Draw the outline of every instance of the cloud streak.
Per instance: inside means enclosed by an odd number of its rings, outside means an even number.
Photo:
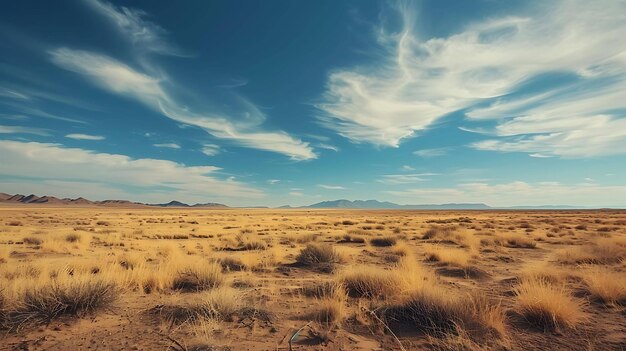
[[[160,148],[179,149],[181,148],[181,146],[175,143],[156,143],[158,144],[153,144],[153,146]]]
[[[318,187],[329,190],[345,190],[346,188],[342,186],[334,185],[318,184]]]
[[[430,180],[430,179],[425,177],[438,175],[434,173],[419,173],[417,174],[397,174],[383,175],[381,179],[378,180],[378,182],[385,184],[391,185],[406,184],[422,182]]]
[[[184,200],[205,202],[212,199],[259,198],[265,194],[238,181],[218,179],[215,174],[220,168],[212,166],[187,166],[171,161],[145,158],[135,159],[124,155],[103,153],[77,148],[70,148],[57,144],[0,140],[0,162],[3,166],[0,170],[0,175],[24,178],[20,182],[29,182],[35,184],[42,180],[87,183],[91,183],[97,186],[116,189],[117,193],[126,193],[132,198],[141,198],[143,195],[131,194],[124,190],[131,186],[141,192],[154,194],[162,200],[170,200],[175,197]]]
[[[495,130],[488,132],[497,138],[472,145],[479,150],[515,151],[558,156],[584,157],[626,152],[626,135],[623,131],[626,103],[626,20],[626,2],[606,0],[593,2],[573,1],[533,2],[518,16],[502,16],[471,23],[458,32],[441,37],[423,39],[415,27],[417,19],[416,11],[401,3],[397,8],[402,17],[402,30],[392,33],[381,27],[377,38],[383,60],[364,66],[336,70],[330,75],[322,101],[316,106],[322,111],[321,122],[353,141],[396,147],[405,139],[433,126],[445,116],[457,111],[466,110],[469,121],[486,120],[496,121]],[[525,83],[548,73],[567,73],[574,77],[574,82],[545,91],[538,91],[529,95],[516,94]],[[486,107],[475,107],[489,101],[493,102]],[[586,144],[591,150],[585,152]]]
[[[164,37],[167,33],[164,29],[156,24],[144,19],[149,15],[141,10],[129,8],[122,6],[118,8],[106,1],[90,0],[85,1],[95,10],[100,14],[113,23],[118,30],[133,46],[142,50],[169,55],[181,55],[180,51],[167,42]]]
[[[98,141],[105,140],[105,136],[92,135],[86,134],[75,133],[71,134],[68,134],[64,136],[67,138],[78,140],[85,140]]]
[[[165,39],[166,31],[158,25],[147,19],[148,14],[141,10],[115,6],[105,1],[87,0],[88,4],[99,14],[108,20],[132,47],[139,67],[135,67],[99,53],[71,49],[62,47],[49,51],[52,61],[60,67],[81,74],[100,87],[112,93],[137,100],[152,109],[171,119],[184,124],[198,127],[218,138],[231,141],[241,146],[283,154],[296,161],[315,159],[317,156],[309,144],[282,131],[265,131],[260,128],[266,117],[255,105],[231,91],[227,93],[232,106],[223,108],[215,106],[227,105],[222,96],[195,98],[202,101],[214,99],[220,101],[210,108],[189,105],[189,101],[180,99],[185,90],[178,87],[162,68],[152,58],[151,54],[181,55],[180,51]]]
[[[44,136],[48,136],[49,134],[48,130],[39,128],[34,128],[19,126],[12,126],[0,125],[0,134],[30,134]]]
[[[304,160],[313,159],[317,157],[308,143],[302,141],[292,137],[284,132],[269,132],[256,130],[257,124],[265,118],[260,111],[253,111],[256,116],[253,120],[248,120],[238,124],[234,122],[230,118],[214,113],[199,113],[191,110],[180,103],[167,92],[164,86],[169,82],[165,76],[153,76],[106,56],[90,52],[65,48],[59,48],[50,52],[52,61],[60,67],[81,74],[98,86],[110,92],[135,99],[172,120],[189,125],[198,127],[218,138],[235,141],[238,145],[284,154],[295,160]]]

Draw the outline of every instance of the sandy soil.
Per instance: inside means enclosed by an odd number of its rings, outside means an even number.
[[[2,289],[17,289],[13,272],[29,265],[43,265],[51,269],[79,263],[97,265],[120,261],[124,254],[154,270],[167,254],[176,251],[181,262],[194,257],[204,260],[240,259],[245,265],[242,270],[224,269],[225,285],[237,287],[253,313],[241,314],[230,320],[212,321],[201,326],[185,322],[179,323],[165,317],[169,307],[190,304],[207,292],[187,292],[168,288],[147,292],[127,284],[113,305],[94,312],[58,316],[44,324],[5,329],[0,337],[0,350],[289,350],[289,340],[297,329],[305,327],[293,343],[292,350],[389,350],[454,349],[412,326],[392,327],[393,335],[383,323],[369,317],[369,312],[385,302],[385,296],[377,299],[348,298],[345,316],[328,326],[309,316],[320,301],[303,293],[301,289],[332,281],[344,267],[358,265],[391,268],[404,253],[396,252],[399,247],[436,276],[440,283],[455,294],[478,293],[501,305],[505,311],[507,335],[502,342],[479,341],[474,345],[490,349],[536,350],[618,350],[626,348],[626,312],[620,302],[609,304],[599,302],[591,296],[579,275],[590,269],[589,265],[567,264],[559,261],[559,251],[573,247],[586,247],[603,238],[624,238],[626,234],[626,211],[411,211],[230,209],[226,210],[20,207],[0,207],[0,246],[5,252],[0,268]],[[563,272],[566,285],[573,298],[581,300],[584,318],[574,326],[549,331],[538,329],[516,312],[515,286],[530,266]],[[437,237],[423,238],[431,227],[448,227],[477,239],[476,252],[470,256],[470,269],[431,259],[427,251],[433,248],[468,250],[462,243]],[[296,264],[296,256],[310,242],[331,244],[346,259],[328,271]],[[490,243],[493,238],[508,237],[524,238],[535,247]],[[616,262],[594,265],[624,275],[626,266],[622,258]],[[370,239],[389,236],[397,240],[395,246],[381,247],[372,245]],[[266,248],[253,250],[239,249],[243,242],[263,242]],[[76,232],[80,238],[76,243],[64,239]],[[366,242],[346,241],[345,234]]]

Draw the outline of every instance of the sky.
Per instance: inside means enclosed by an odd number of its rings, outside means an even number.
[[[0,15],[0,192],[89,198],[94,200],[121,199],[154,203],[175,200],[191,203],[218,202],[233,206],[296,206],[337,199],[374,199],[402,204],[485,203],[494,206],[535,205],[626,206],[626,1],[495,1],[333,1],[125,1],[79,0],[45,1],[24,0],[2,3]]]

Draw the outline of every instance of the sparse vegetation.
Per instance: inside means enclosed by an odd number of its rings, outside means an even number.
[[[570,342],[575,351],[579,345],[600,345],[607,349],[618,349],[620,333],[616,329],[626,304],[624,274],[626,217],[621,211],[605,212],[496,212],[480,211],[464,213],[440,212],[314,211],[261,209],[217,211],[189,209],[31,209],[5,209],[0,210],[0,220],[5,224],[0,232],[0,327],[7,344],[37,349],[73,348],[102,343],[102,348],[127,349],[126,340],[148,350],[164,348],[169,336],[188,349],[288,348],[285,340],[302,327],[293,349],[311,349],[324,344],[346,349],[396,348],[446,350],[522,350],[530,339],[539,349]],[[153,330],[159,322],[159,337],[145,330]],[[105,333],[115,333],[120,338],[105,338]],[[22,225],[10,226],[6,224],[17,219]]]
[[[582,310],[582,301],[572,297],[569,291],[564,284],[557,283],[553,283],[546,279],[540,278],[524,278],[515,289],[516,297],[516,311],[525,318],[528,323],[543,330],[553,331],[561,327],[574,328],[584,317]]]
[[[396,237],[387,236],[385,237],[379,237],[370,239],[370,244],[373,246],[381,247],[392,246],[396,244]]]
[[[223,285],[224,279],[221,266],[216,263],[211,263],[207,261],[197,260],[190,264],[186,264],[182,267],[178,269],[178,273],[173,282],[173,288],[177,290],[188,291],[198,291],[211,289]]]
[[[626,277],[623,273],[614,271],[604,268],[594,268],[596,267],[588,269],[581,274],[587,291],[593,299],[597,300],[605,304],[612,305],[619,305],[626,306]]]
[[[343,260],[341,256],[332,246],[325,244],[307,244],[305,248],[301,250],[297,257],[296,256],[296,261],[304,265],[309,266],[329,265],[333,265],[337,263],[341,263]]]

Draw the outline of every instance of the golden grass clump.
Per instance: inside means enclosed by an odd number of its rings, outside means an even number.
[[[382,308],[380,314],[392,327],[397,324],[404,325],[408,324],[425,333],[439,337],[454,334],[460,329],[472,333],[474,338],[485,338],[490,335],[500,337],[506,335],[506,326],[504,312],[500,305],[490,303],[484,296],[476,294],[461,295],[432,282],[415,287],[410,291],[402,295],[394,302]]]
[[[360,266],[350,266],[340,272],[336,278],[338,283],[344,287],[350,297],[381,298],[395,294],[397,292],[399,281],[398,276],[389,270],[374,266],[358,265]]]
[[[319,234],[311,233],[304,233],[302,234],[294,234],[288,235],[284,238],[287,242],[291,243],[295,243],[304,244],[318,240]]]
[[[225,279],[222,273],[222,267],[217,263],[199,259],[185,264],[178,268],[177,274],[172,283],[172,289],[190,292],[195,291],[207,290],[221,286],[224,282]]]
[[[399,293],[413,289],[416,285],[426,284],[428,280],[434,281],[435,277],[431,273],[426,271],[412,256],[409,255],[402,258],[398,264],[391,269],[386,269],[374,266],[356,265],[350,266],[337,273],[335,280],[337,283],[345,288],[349,296],[353,297],[376,298],[384,298],[391,297]]]
[[[22,241],[27,245],[31,245],[38,246],[42,244],[43,242],[44,241],[40,238],[34,237],[24,237]]]
[[[570,275],[566,270],[559,266],[545,262],[537,262],[526,265],[522,270],[520,275],[520,279],[539,280],[544,280],[554,284],[559,283],[564,283],[565,281]]]
[[[65,236],[65,240],[70,243],[74,243],[82,241],[82,235],[78,233],[71,233]]]
[[[582,309],[583,302],[571,296],[570,292],[564,284],[553,283],[546,279],[540,278],[523,278],[519,284],[515,289],[516,297],[516,304],[515,309],[528,323],[545,331],[553,331],[561,327],[573,328],[585,318]]]
[[[519,235],[507,235],[501,238],[497,238],[496,240],[500,240],[500,245],[513,248],[527,248],[531,249],[536,247],[536,242],[532,238]]]
[[[333,265],[337,263],[341,263],[343,259],[339,253],[332,246],[325,244],[307,244],[305,248],[303,248],[297,256],[296,261],[301,264],[308,266],[329,265]]]
[[[243,304],[243,296],[241,291],[227,286],[223,286],[210,291],[204,292],[201,297],[200,310],[200,316],[206,319],[227,320],[231,318],[233,314],[240,310]]]
[[[6,288],[3,292],[5,324],[9,329],[19,329],[32,325],[45,324],[63,315],[81,315],[110,307],[118,298],[122,288],[120,283],[123,279],[113,274],[95,273],[89,270],[66,267],[62,269],[45,270],[32,266],[30,270],[25,268],[15,272],[6,283]]]
[[[470,251],[476,251],[480,246],[480,239],[470,232],[466,230],[459,230],[458,228],[449,226],[433,226],[426,231],[422,237],[422,239],[430,239],[446,243],[453,243],[458,245],[461,247],[470,249]]]
[[[392,236],[385,236],[381,237],[371,238],[369,243],[373,246],[380,247],[385,247],[392,246],[396,244],[396,238]]]
[[[598,268],[594,267],[584,271],[581,275],[587,291],[591,296],[593,298],[607,305],[619,305],[626,306],[626,275],[620,272],[611,271],[605,268]]]
[[[323,294],[315,303],[315,310],[308,317],[315,320],[324,325],[339,325],[346,317],[348,312],[347,301],[348,296],[344,287],[338,284],[333,284],[327,293]]]
[[[558,262],[569,264],[609,264],[622,262],[626,257],[626,240],[617,237],[613,238],[605,238],[599,239],[588,245],[563,249],[556,254]]]
[[[461,268],[466,269],[473,267],[473,265],[471,262],[471,255],[466,251],[461,249],[445,247],[436,246],[432,246],[425,250],[428,260],[442,263],[447,264]]]

